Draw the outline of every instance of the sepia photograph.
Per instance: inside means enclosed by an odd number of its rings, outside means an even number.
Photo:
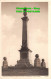
[[[2,68],[1,66],[2,70],[2,76],[47,76],[49,75],[48,70],[49,70],[48,59],[48,2],[2,2],[1,5],[1,14],[2,24],[1,22],[2,26]]]

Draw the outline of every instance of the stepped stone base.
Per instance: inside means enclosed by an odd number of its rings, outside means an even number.
[[[8,67],[8,69],[6,70],[2,69],[2,76],[48,76],[48,68],[37,68],[31,67],[33,68],[18,68],[12,67]]]
[[[29,61],[28,59],[23,59],[16,62],[18,63],[14,66],[16,67],[23,68],[29,67],[33,67],[32,66]]]

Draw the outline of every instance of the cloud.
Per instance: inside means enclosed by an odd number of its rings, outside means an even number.
[[[41,43],[45,43],[43,44],[48,43],[48,37],[47,33],[45,33],[39,29],[38,28],[35,32],[36,37],[35,35],[36,42]]]
[[[7,30],[5,29],[9,30],[13,27],[15,20],[16,19],[12,16],[10,16],[5,14],[3,15],[2,16],[2,22],[3,30]]]

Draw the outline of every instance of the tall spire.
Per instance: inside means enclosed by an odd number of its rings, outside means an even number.
[[[23,23],[22,30],[22,45],[20,51],[19,49],[20,53],[20,60],[17,62],[17,66],[20,67],[31,67],[31,65],[29,61],[29,50],[31,49],[28,49],[27,38],[27,22],[29,19],[28,20],[26,9],[23,10],[26,11],[22,14],[25,16],[21,18]]]
[[[23,21],[23,25],[22,34],[22,47],[28,48],[27,47],[27,21],[29,20],[27,16],[26,17],[27,13],[26,11],[27,9],[25,7],[24,11],[23,15],[24,13],[24,17],[20,19],[24,20]]]

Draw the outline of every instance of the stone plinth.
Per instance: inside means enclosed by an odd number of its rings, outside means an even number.
[[[4,69],[8,68],[8,63],[6,57],[2,58],[4,59],[3,63],[3,67]]]
[[[31,76],[29,77],[34,76],[48,76],[48,69],[46,68],[37,68],[33,67],[35,68],[8,68],[7,71],[3,70],[2,71],[2,76],[21,76],[19,77],[24,76]]]
[[[39,60],[39,55],[37,54],[34,56],[36,57],[34,61],[34,67],[41,67],[40,58]]]
[[[37,58],[34,60],[34,67],[41,67],[40,60],[41,59]]]
[[[28,59],[23,59],[18,61],[17,60],[17,65],[15,65],[15,67],[24,68],[28,67],[32,67],[32,65],[30,64]]]
[[[41,67],[46,68],[46,64],[44,60],[45,59],[42,59],[41,66]]]

